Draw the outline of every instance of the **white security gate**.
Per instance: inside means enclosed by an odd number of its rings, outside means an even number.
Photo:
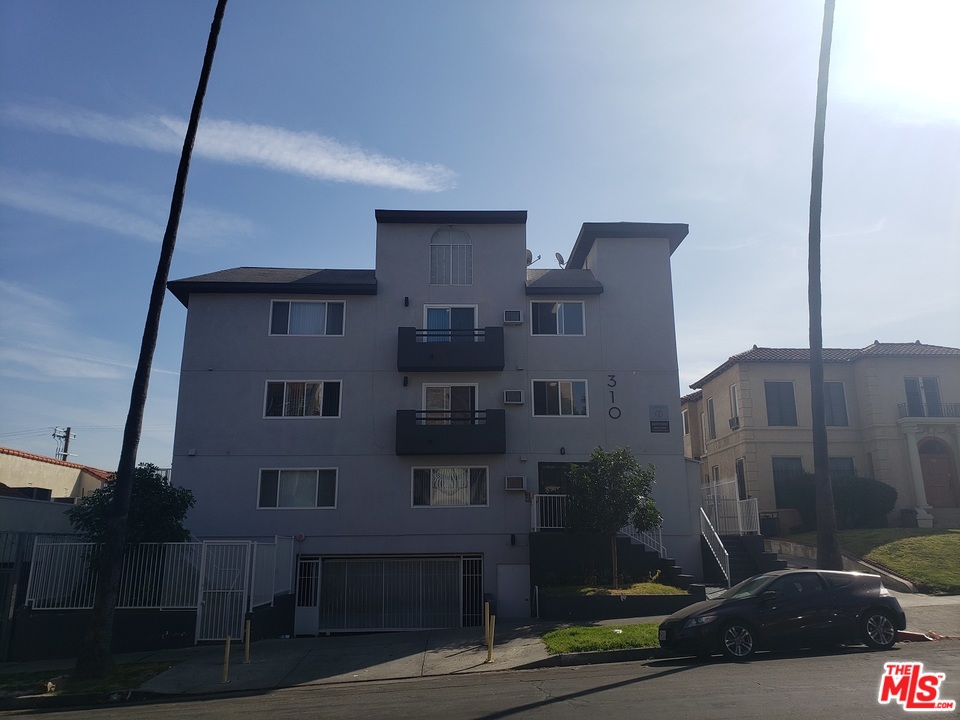
[[[301,556],[298,562],[294,631],[294,635],[317,635],[319,631],[319,597],[320,575],[320,558],[316,556]]]
[[[237,639],[242,637],[245,614],[248,607],[249,580],[252,543],[239,541],[231,542],[208,541],[203,543],[200,579],[199,605],[196,637],[196,641],[223,640],[228,636]]]

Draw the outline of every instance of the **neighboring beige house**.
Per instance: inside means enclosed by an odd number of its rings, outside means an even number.
[[[831,476],[855,475],[877,479],[896,488],[899,497],[891,523],[941,527],[960,527],[960,349],[916,343],[874,343],[862,349],[824,349],[825,400]],[[788,530],[792,519],[777,503],[777,488],[782,479],[813,470],[812,425],[808,349],[754,348],[734,356],[690,386],[697,391],[681,399],[685,455],[701,460],[701,483],[725,486],[741,498],[757,497],[761,513],[779,511],[782,530]]]
[[[12,489],[21,491],[22,495],[36,499],[82,498],[88,496],[114,476],[112,472],[58,460],[13,449],[0,447],[0,483]]]

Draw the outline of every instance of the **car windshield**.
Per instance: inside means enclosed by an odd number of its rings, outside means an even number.
[[[770,581],[773,576],[763,575],[758,575],[743,581],[717,596],[722,599],[735,599],[744,598],[753,595]]]

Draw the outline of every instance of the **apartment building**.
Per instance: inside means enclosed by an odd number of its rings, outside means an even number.
[[[825,406],[831,477],[850,475],[875,478],[894,487],[899,494],[891,524],[960,527],[960,349],[915,343],[875,343],[861,349],[824,349]],[[695,392],[681,399],[685,428],[685,454],[701,459],[702,483],[728,484],[740,498],[758,497],[760,512],[780,512],[785,517],[791,517],[778,499],[778,487],[785,479],[813,470],[811,398],[808,349],[756,347],[733,356],[691,386]]]
[[[565,263],[535,263],[526,248],[526,211],[407,211],[377,210],[375,270],[236,268],[169,282],[169,289],[187,309],[172,476],[195,493],[197,503],[187,519],[193,534],[204,539],[295,537],[298,557],[296,632],[479,625],[484,597],[495,599],[500,618],[531,615],[530,534],[537,529],[537,497],[562,490],[563,467],[587,459],[594,448],[630,447],[641,463],[656,465],[655,500],[664,514],[663,543],[685,572],[700,576],[699,490],[683,456],[670,258],[688,232],[685,224],[585,223]]]

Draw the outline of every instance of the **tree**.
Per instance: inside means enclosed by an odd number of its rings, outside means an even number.
[[[127,523],[126,544],[177,542],[189,540],[189,532],[182,526],[187,510],[195,504],[193,494],[189,489],[172,486],[157,466],[142,462],[135,471]],[[116,482],[109,482],[66,512],[71,523],[84,542],[103,543],[107,533],[107,522],[116,491]]]
[[[617,560],[617,535],[621,528],[631,525],[640,533],[660,526],[662,517],[650,495],[655,479],[655,467],[641,468],[628,447],[607,452],[596,446],[588,463],[572,465],[568,474],[567,525],[572,531],[600,534],[611,538],[611,558],[614,587],[619,587]]]
[[[107,518],[103,549],[99,565],[98,583],[89,625],[75,666],[74,675],[79,678],[102,678],[113,665],[111,650],[114,618],[119,591],[127,522],[150,373],[158,336],[161,312],[185,194],[186,182],[203,104],[227,0],[218,0],[213,19],[175,181],[168,218],[150,298],[123,436],[113,498]]]
[[[829,465],[825,412],[822,327],[821,248],[821,229],[824,145],[828,80],[835,0],[825,0],[819,65],[814,134],[809,224],[808,263],[808,286],[811,398],[814,460],[814,474],[816,479],[817,533],[817,564],[820,569],[842,570],[842,565]]]

